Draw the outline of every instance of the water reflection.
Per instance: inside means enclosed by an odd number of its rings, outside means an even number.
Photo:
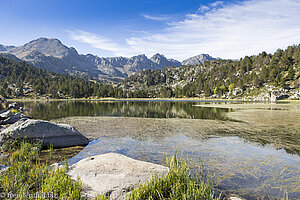
[[[153,118],[177,118],[200,119],[212,119],[227,120],[223,113],[228,111],[228,109],[220,108],[196,108],[192,106],[196,103],[195,102],[167,101],[112,101],[108,102],[102,101],[54,101],[52,102],[36,101],[20,102],[20,104],[27,109],[26,114],[33,118],[49,120],[73,116],[115,116],[130,117]]]

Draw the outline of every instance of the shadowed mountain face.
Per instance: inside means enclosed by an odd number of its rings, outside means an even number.
[[[183,64],[178,61],[173,59],[167,59],[164,55],[156,54],[150,59],[143,55],[134,56],[130,58],[120,57],[115,57],[101,58],[92,54],[82,55],[77,52],[75,48],[70,48],[61,43],[58,39],[39,38],[19,47],[0,45],[0,53],[4,54],[5,57],[14,57],[30,63],[36,66],[36,67],[63,74],[77,75],[82,76],[91,76],[95,78],[110,80],[119,81],[132,75],[137,72],[144,70],[153,70],[171,66],[177,67]],[[212,58],[209,56],[199,57],[198,61],[202,62],[206,59]],[[196,61],[192,63],[199,64]]]

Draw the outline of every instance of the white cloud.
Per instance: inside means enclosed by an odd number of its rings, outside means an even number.
[[[73,40],[88,44],[95,48],[112,52],[113,55],[116,56],[126,56],[128,51],[128,48],[122,46],[114,42],[110,39],[102,36],[84,31],[78,30],[74,31],[68,30],[66,31],[70,34],[70,38]]]
[[[225,2],[221,1],[216,1],[216,2],[209,4],[213,7],[217,7],[223,4]]]
[[[201,6],[200,7],[198,10],[201,12],[204,12],[209,10],[211,9],[207,6],[205,5],[203,5]]]
[[[239,4],[224,5],[220,8],[216,8],[203,14],[188,14],[184,20],[173,23],[162,33],[158,33],[148,36],[139,38],[135,37],[127,39],[128,43],[132,48],[139,49],[145,49],[149,54],[159,51],[167,56],[182,59],[201,53],[208,53],[214,56],[225,58],[239,58],[248,55],[257,54],[264,50],[269,52],[274,51],[278,48],[284,48],[289,45],[300,43],[300,0],[252,0],[243,2]]]
[[[164,16],[166,15],[158,16],[153,16],[145,14],[142,14],[143,17],[147,19],[158,21],[166,21],[170,20],[170,16]]]
[[[239,58],[248,55],[258,54],[262,51],[272,52],[279,48],[285,48],[289,45],[300,43],[300,0],[250,0],[244,1],[238,4],[221,4],[216,2],[209,6],[213,8],[203,13],[193,13],[186,15],[184,20],[169,23],[167,28],[160,32],[144,36],[127,38],[127,42],[128,46],[124,47],[112,42],[108,39],[100,37],[95,37],[86,33],[73,36],[73,39],[79,40],[90,44],[95,47],[108,50],[120,54],[125,52],[134,53],[144,53],[149,56],[157,52],[163,53],[164,55],[181,60],[202,53],[208,53],[215,57],[228,58]]]

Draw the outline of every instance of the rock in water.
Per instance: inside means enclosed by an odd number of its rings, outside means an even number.
[[[89,140],[81,134],[73,127],[69,125],[63,124],[56,124],[46,121],[42,120],[22,119],[17,122],[4,130],[0,134],[0,144],[4,142],[9,139],[18,139],[16,138],[22,139],[26,138],[30,139],[41,140],[43,141],[43,145],[46,146],[53,145],[54,148],[61,148],[75,146],[84,146],[88,144]]]
[[[68,173],[73,179],[77,179],[78,176],[84,184],[89,188],[88,192],[88,197],[93,198],[97,194],[110,194],[111,199],[125,199],[129,191],[144,183],[149,182],[153,175],[156,174],[160,176],[166,175],[169,171],[168,167],[163,166],[147,162],[141,161],[136,160],[117,153],[109,153],[107,154],[99,155],[86,158],[72,165]]]

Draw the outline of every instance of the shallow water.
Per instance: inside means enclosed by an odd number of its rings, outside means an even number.
[[[290,200],[291,199],[300,197],[300,178],[299,174],[300,170],[300,160],[298,155],[291,155],[282,150],[277,150],[270,146],[264,147],[246,142],[236,137],[232,137],[210,138],[206,140],[199,140],[182,135],[175,135],[170,137],[162,138],[149,137],[143,140],[138,140],[131,137],[102,137],[92,142],[76,156],[68,161],[72,164],[86,157],[111,152],[116,152],[136,159],[163,164],[166,155],[171,155],[176,152],[182,157],[187,160],[191,168],[197,168],[203,164],[209,175],[215,174],[211,179],[219,190],[224,193],[236,193],[248,199],[255,199],[268,196],[281,198],[288,192]]]
[[[71,164],[76,162],[85,157],[110,152],[117,152],[137,159],[159,163],[163,163],[163,158],[177,151],[190,165],[193,169],[198,167],[200,162],[204,164],[205,169],[218,190],[225,194],[235,193],[248,199],[266,199],[283,198],[288,194],[289,199],[300,199],[300,158],[299,154],[300,144],[300,112],[299,105],[279,104],[234,104],[218,102],[213,105],[206,101],[181,102],[163,101],[122,101],[112,102],[65,101],[61,102],[22,102],[30,117],[48,120],[69,117],[61,120],[74,126],[84,134],[92,133],[94,140],[76,156],[69,160]],[[95,118],[73,117],[72,116],[92,116]],[[195,107],[196,103],[203,106]],[[108,116],[107,118],[98,116]]]

